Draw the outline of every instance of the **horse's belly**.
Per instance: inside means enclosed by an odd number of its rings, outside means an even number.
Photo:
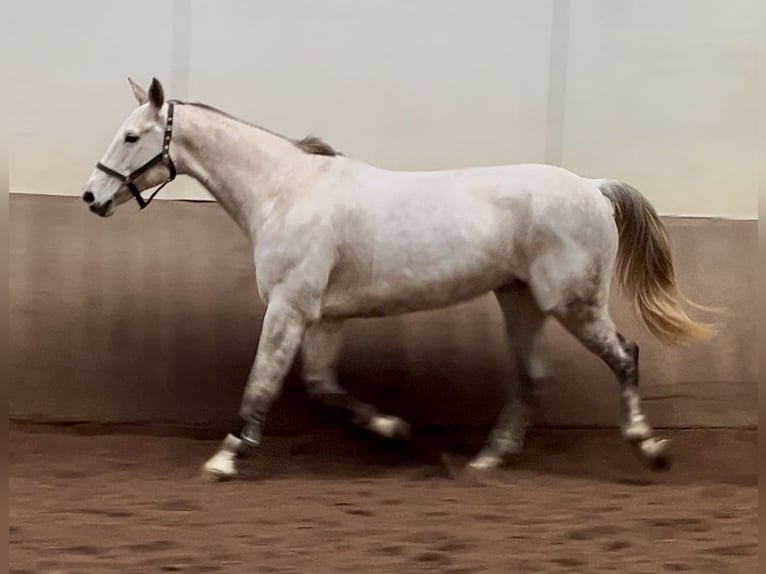
[[[507,264],[499,265],[494,262],[488,265],[470,265],[456,269],[453,263],[434,264],[420,268],[416,266],[396,269],[379,269],[369,281],[356,281],[341,272],[332,279],[323,297],[322,314],[328,317],[370,317],[391,315],[440,308],[476,297],[509,283],[520,275]]]

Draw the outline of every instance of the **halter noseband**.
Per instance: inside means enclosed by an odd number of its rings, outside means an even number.
[[[164,134],[162,149],[159,153],[141,166],[126,176],[98,161],[96,168],[124,183],[128,188],[138,203],[142,210],[150,203],[163,187],[175,179],[176,175],[176,170],[172,160],[169,154],[169,150],[172,134],[174,104],[168,101],[167,119]],[[158,163],[162,163],[166,165],[170,172],[169,176],[150,196],[148,200],[144,200],[134,182],[142,174]]]

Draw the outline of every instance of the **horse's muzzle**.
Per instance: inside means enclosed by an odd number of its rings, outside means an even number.
[[[102,204],[92,203],[89,205],[89,209],[94,213],[102,217],[106,217],[110,216],[114,211],[113,206],[113,202],[111,199]]]

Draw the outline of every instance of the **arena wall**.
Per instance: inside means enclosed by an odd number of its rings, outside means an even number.
[[[132,204],[107,221],[92,216],[77,198],[17,195],[11,197],[10,264],[10,417],[20,420],[148,422],[219,427],[236,418],[240,397],[254,354],[264,309],[258,299],[251,253],[246,239],[216,203],[158,202],[139,214]],[[756,222],[689,218],[665,218],[672,235],[680,282],[692,300],[727,308],[717,339],[691,349],[669,349],[655,341],[634,317],[626,301],[615,291],[613,307],[616,323],[641,346],[642,392],[654,421],[662,427],[753,426],[757,423],[757,330],[755,281],[757,234]],[[351,321],[340,367],[341,382],[365,399],[422,424],[486,425],[492,422],[502,402],[504,387],[514,375],[499,311],[491,295],[452,308],[397,317]],[[571,426],[614,425],[617,420],[618,390],[607,368],[552,322],[544,333],[551,358],[551,377],[542,390],[541,424]],[[306,398],[295,366],[269,424],[271,429],[300,429],[318,422],[318,410]]]

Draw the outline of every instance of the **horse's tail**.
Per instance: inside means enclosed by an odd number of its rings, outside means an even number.
[[[668,233],[654,208],[640,192],[631,186],[622,182],[610,180],[598,180],[599,188],[604,196],[610,200],[614,207],[614,215],[619,235],[619,242],[616,265],[616,274],[624,290],[638,308],[643,319],[650,331],[659,339],[668,344],[685,345],[710,339],[715,333],[713,326],[693,321],[681,307],[681,301],[702,309],[711,310],[691,302],[681,293],[676,284]]]

